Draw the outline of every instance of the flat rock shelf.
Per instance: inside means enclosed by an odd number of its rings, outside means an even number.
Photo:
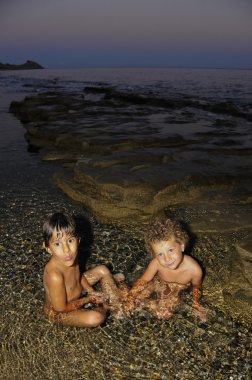
[[[206,134],[198,135],[196,130],[188,137],[175,136],[168,138],[143,137],[134,139],[118,136],[102,134],[103,118],[117,120],[119,116],[124,118],[129,130],[133,125],[131,111],[139,128],[146,117],[141,109],[141,100],[127,101],[127,111],[123,112],[119,105],[126,100],[118,97],[112,108],[104,104],[111,102],[111,92],[107,91],[100,102],[101,91],[95,94],[90,89],[85,93],[72,96],[61,94],[44,94],[16,100],[10,107],[22,124],[9,112],[7,106],[1,108],[2,128],[0,171],[0,210],[2,218],[0,224],[1,292],[1,363],[0,378],[5,380],[62,379],[105,379],[126,380],[130,379],[161,380],[188,379],[249,380],[251,371],[251,307],[252,303],[251,282],[251,181],[245,172],[220,176],[193,175],[185,177],[178,158],[190,146],[190,152],[204,143],[209,144],[211,126],[206,122]],[[99,263],[105,264],[114,272],[123,271],[129,285],[142,273],[149,260],[142,237],[143,226],[155,212],[170,215],[184,221],[191,230],[191,241],[188,253],[198,259],[205,271],[203,302],[210,309],[208,322],[202,323],[192,315],[190,291],[186,291],[174,316],[168,321],[157,320],[144,311],[129,318],[118,320],[109,315],[104,325],[95,329],[79,329],[52,324],[43,316],[43,268],[48,258],[42,247],[42,225],[46,215],[57,210],[67,211],[83,219],[86,236],[82,259],[87,269]],[[147,114],[154,120],[177,116],[193,115],[188,109],[175,107],[164,110],[164,105],[159,103],[152,112],[150,104]],[[201,157],[211,172],[218,153],[224,149],[221,145],[214,153],[207,150]],[[250,153],[245,148],[233,153],[242,159]],[[84,134],[82,127],[85,121],[90,126]],[[26,142],[23,138],[23,124],[26,131]],[[246,124],[249,117],[240,114]],[[198,165],[195,157],[189,165]],[[76,130],[68,128],[69,124],[77,126]],[[112,113],[116,103],[119,111]],[[100,103],[94,109],[94,101]],[[226,148],[226,156],[232,153]]]

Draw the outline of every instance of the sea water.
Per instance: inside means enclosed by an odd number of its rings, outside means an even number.
[[[132,125],[127,132],[133,138],[151,135],[151,127],[155,126],[155,138],[179,135],[186,140],[196,141],[196,144],[187,145],[186,150],[170,151],[177,159],[171,163],[170,168],[176,175],[180,171],[182,177],[188,173],[205,173],[209,170],[214,174],[251,175],[252,134],[252,70],[202,69],[148,68],[80,68],[78,69],[56,69],[5,71],[0,71],[0,106],[5,108],[12,99],[19,100],[26,95],[48,91],[56,91],[69,93],[76,92],[83,93],[84,88],[88,86],[101,87],[109,87],[116,91],[143,96],[147,99],[155,99],[175,102],[179,104],[187,101],[191,102],[192,106],[182,106],[183,112],[178,114],[171,109],[169,121],[165,122],[162,112],[156,112],[149,118],[149,122],[142,127]],[[109,137],[113,132],[113,128],[119,128],[120,118],[116,126],[111,125],[104,125]],[[193,116],[191,122],[183,118],[186,113]],[[78,132],[85,133],[85,122],[82,131],[78,125]],[[13,135],[13,131],[9,128],[7,132]]]
[[[126,89],[134,89],[138,93],[149,91],[165,96],[179,96],[183,95],[208,98],[213,99],[232,100],[235,104],[252,106],[252,70],[216,69],[150,68],[77,68],[73,69],[50,69],[36,70],[0,71],[0,81],[17,86],[25,84],[28,85],[36,84],[40,87],[53,82],[64,88],[82,89],[84,85],[99,83],[104,83]]]

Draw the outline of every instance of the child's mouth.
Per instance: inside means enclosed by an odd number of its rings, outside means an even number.
[[[67,262],[72,260],[72,256],[68,256],[70,257],[67,257],[63,260],[67,261]]]
[[[173,262],[169,263],[166,264],[166,267],[170,267],[174,266],[175,262],[174,260]]]

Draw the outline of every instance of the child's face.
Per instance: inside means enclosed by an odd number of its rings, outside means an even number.
[[[156,257],[160,265],[166,268],[173,270],[177,269],[180,265],[183,259],[184,244],[178,243],[175,239],[175,237],[171,238],[171,239],[163,241],[158,241],[150,244],[152,248],[153,252],[155,258]]]
[[[57,261],[65,266],[69,267],[74,264],[77,257],[78,252],[78,248],[80,239],[70,234],[67,234],[63,232],[58,231],[55,229],[49,242],[49,247],[46,248],[47,252],[51,253]]]

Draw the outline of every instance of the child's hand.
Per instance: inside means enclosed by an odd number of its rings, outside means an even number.
[[[200,305],[198,305],[195,309],[194,307],[193,313],[195,316],[199,318],[202,322],[206,322],[207,320],[207,315],[209,311],[209,309],[204,307]]]
[[[91,298],[90,302],[97,304],[101,304],[106,302],[107,301],[107,297],[101,292],[97,292],[93,291],[95,292],[89,293],[89,295]]]

